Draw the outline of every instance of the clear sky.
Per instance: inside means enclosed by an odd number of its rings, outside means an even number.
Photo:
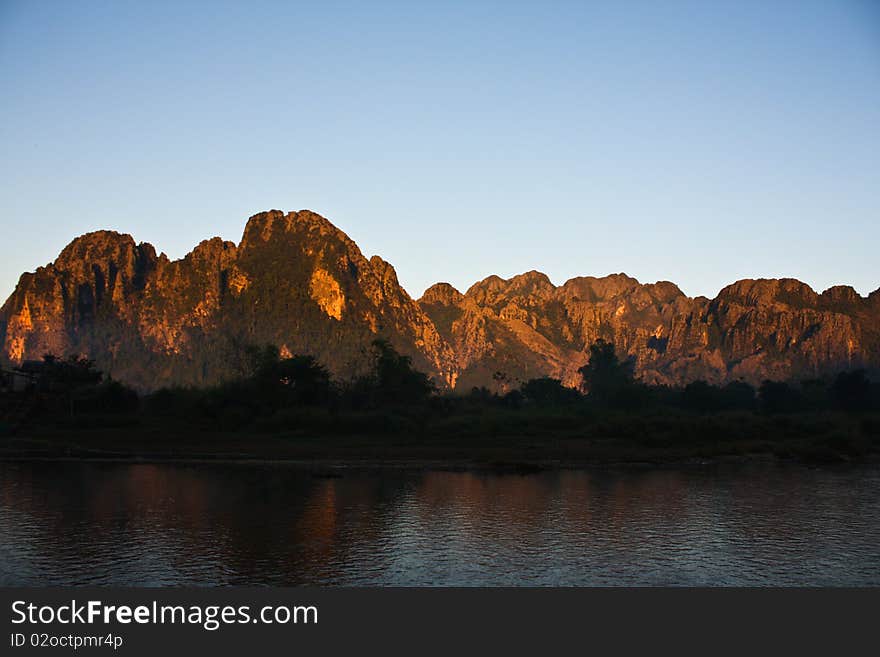
[[[413,297],[440,279],[463,289],[483,277],[540,269],[558,284],[573,276],[625,272],[644,281],[673,280],[689,295],[713,295],[737,278],[793,276],[821,289],[846,282],[864,294],[880,286],[880,5],[874,0],[637,2],[246,2],[0,2],[0,295],[5,299],[22,272],[50,262],[74,236],[93,229],[116,228],[177,258],[213,234],[238,242],[247,217],[263,209],[313,209],[346,231],[366,253],[388,259]]]

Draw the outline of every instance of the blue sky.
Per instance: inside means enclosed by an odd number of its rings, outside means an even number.
[[[263,209],[313,209],[346,231],[368,256],[377,252],[396,267],[401,281],[413,296],[442,279],[464,289],[482,277],[540,269],[558,284],[573,276],[626,272],[644,281],[673,280],[688,294],[714,296],[723,285],[744,277],[796,276],[819,290],[846,282],[865,295],[880,284],[880,6],[871,0],[727,2],[278,2],[0,2],[0,216],[4,226],[0,294],[5,300],[21,272],[49,263],[75,235],[102,227],[127,232],[176,258],[213,234],[238,242],[247,217]]]

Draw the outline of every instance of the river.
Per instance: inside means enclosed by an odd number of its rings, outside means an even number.
[[[880,585],[880,468],[811,469],[798,466],[701,467],[638,471],[547,471],[530,474],[404,469],[340,469],[329,476],[291,465],[258,463],[136,464],[73,462],[0,462],[0,585],[399,585]]]

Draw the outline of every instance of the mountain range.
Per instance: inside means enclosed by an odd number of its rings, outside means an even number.
[[[624,274],[578,277],[556,287],[543,272],[531,271],[506,279],[492,275],[461,292],[447,283],[435,283],[416,301],[400,286],[393,266],[376,255],[368,259],[345,233],[316,213],[306,210],[288,213],[273,210],[250,217],[239,245],[216,237],[202,242],[181,260],[173,260],[129,236],[108,230],[89,233],[73,240],[52,263],[22,275],[13,293],[0,309],[0,357],[12,366],[50,354],[87,356],[112,377],[145,391],[168,385],[213,384],[240,372],[248,345],[276,344],[283,355],[311,354],[343,380],[366,367],[366,349],[375,337],[386,338],[443,388],[465,390],[481,385],[502,393],[531,378],[548,375],[575,386],[590,345],[599,337],[613,342],[618,352],[635,358],[637,375],[647,382],[678,385],[699,379],[714,383],[812,378],[850,368],[880,368],[880,288],[863,298],[850,286],[835,286],[819,294],[796,279],[740,280],[722,289],[714,299],[687,296],[672,282],[643,283]]]

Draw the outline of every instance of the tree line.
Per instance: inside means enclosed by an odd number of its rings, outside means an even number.
[[[835,411],[862,413],[880,410],[880,384],[871,381],[864,370],[844,371],[832,378],[793,382],[766,381],[756,388],[741,380],[720,386],[697,380],[682,387],[647,385],[636,378],[633,358],[620,359],[612,343],[600,339],[590,346],[588,362],[578,371],[581,379],[579,388],[566,387],[558,378],[542,377],[531,379],[504,395],[479,387],[464,393],[441,393],[427,375],[414,368],[410,358],[397,352],[387,340],[376,339],[370,346],[367,372],[346,381],[335,380],[327,369],[312,356],[300,355],[284,358],[274,345],[246,347],[243,372],[234,379],[206,388],[170,387],[141,396],[124,384],[103,375],[91,360],[79,357],[60,358],[46,354],[36,386],[42,416],[71,417],[104,413],[132,414],[181,419],[221,429],[238,429],[258,422],[271,428],[273,418],[279,427],[295,424],[309,408],[338,416],[350,413],[411,416],[433,412],[450,414],[465,408],[484,407],[526,411],[530,409],[552,409],[558,412],[603,411],[635,412],[662,409],[707,414],[738,411],[771,414]]]

